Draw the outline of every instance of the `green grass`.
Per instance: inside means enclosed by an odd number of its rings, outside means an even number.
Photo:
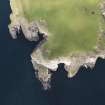
[[[48,26],[48,31],[52,34],[50,35],[49,36],[48,41],[44,44],[43,49],[44,55],[49,58],[53,58],[61,56],[67,56],[73,54],[82,53],[80,52],[86,53],[94,50],[94,48],[96,44],[99,28],[99,23],[101,19],[101,18],[98,5],[99,4],[98,0],[21,0],[25,17],[30,21],[44,19],[46,22]]]

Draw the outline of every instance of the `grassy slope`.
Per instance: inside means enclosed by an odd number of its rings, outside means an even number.
[[[100,16],[98,8],[98,0],[20,0],[23,7],[24,14],[26,18],[30,21],[37,19],[38,20],[43,19],[47,22],[48,26],[48,30],[52,33],[52,36],[49,36],[49,40],[48,41],[44,46],[44,52],[46,53],[47,49],[48,50],[50,51],[46,55],[50,58],[61,56],[67,56],[68,54],[80,52],[82,51],[87,52],[93,50],[93,49],[95,46],[97,38],[98,30],[99,26]]]

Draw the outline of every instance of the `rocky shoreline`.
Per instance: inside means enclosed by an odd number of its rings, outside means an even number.
[[[98,52],[94,53],[79,55],[80,56],[66,57],[61,57],[51,60],[46,59],[43,55],[42,52],[43,43],[45,43],[48,39],[49,34],[47,30],[48,29],[44,30],[45,29],[42,23],[44,22],[35,21],[31,22],[31,23],[27,21],[28,20],[21,16],[18,16],[18,11],[15,11],[18,9],[14,9],[13,3],[12,5],[13,0],[10,0],[10,3],[12,11],[11,16],[10,14],[11,24],[9,26],[9,30],[11,35],[13,39],[16,39],[19,34],[21,29],[26,39],[30,41],[38,41],[39,39],[39,34],[43,34],[43,40],[41,40],[37,46],[33,51],[31,55],[32,61],[33,66],[35,70],[35,73],[37,77],[41,82],[45,90],[51,87],[50,84],[52,74],[51,71],[56,71],[58,67],[58,64],[63,63],[64,63],[64,67],[65,69],[68,73],[68,77],[73,77],[78,71],[81,65],[87,68],[88,66],[92,68],[93,68],[98,57],[105,58],[105,50],[102,50],[98,49]],[[103,17],[105,14],[105,9],[103,5],[101,6],[102,12]]]
[[[45,77],[47,78],[48,82],[48,84],[50,84],[49,81],[51,78],[51,74],[48,73],[51,71],[56,71],[58,67],[58,64],[64,63],[64,67],[65,69],[68,73],[68,77],[71,78],[76,75],[76,74],[78,71],[80,67],[80,66],[84,66],[86,68],[90,67],[92,69],[95,65],[96,61],[98,57],[105,58],[105,50],[104,50],[101,52],[97,54],[83,56],[73,57],[63,57],[56,59],[51,60],[43,59],[45,58],[41,55],[42,51],[41,53],[40,48],[38,48],[35,52],[34,50],[31,56],[32,60],[33,67],[34,65],[35,71],[36,69],[38,73],[39,71],[38,76],[39,77],[40,77],[42,78],[38,80],[40,80],[43,79],[42,81],[43,81],[42,83],[44,87],[44,79],[43,77],[42,75],[41,77],[42,73],[46,72],[44,76]],[[40,69],[42,69],[43,67],[43,70]],[[40,67],[41,65],[41,68]]]

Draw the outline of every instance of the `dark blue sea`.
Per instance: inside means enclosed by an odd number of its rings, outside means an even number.
[[[11,11],[9,3],[9,0],[0,0],[0,105],[105,105],[105,59],[98,58],[98,59],[95,66],[91,71],[89,67],[87,70],[85,68],[81,67],[79,72],[74,78],[70,79],[66,78],[67,73],[68,72],[64,71],[63,65],[59,65],[59,67],[58,71],[53,74],[51,82],[52,86],[51,90],[45,91],[42,88],[42,87],[41,83],[37,80],[34,74],[34,70],[32,66],[31,61],[30,55],[33,49],[36,45],[37,43],[33,42],[29,42],[21,35],[15,40],[12,39],[9,34],[8,27],[7,27],[10,22],[9,17]]]

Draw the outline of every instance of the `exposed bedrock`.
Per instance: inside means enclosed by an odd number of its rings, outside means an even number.
[[[35,41],[39,40],[39,36],[38,35],[39,29],[37,25],[37,23],[33,22],[29,24],[27,20],[23,18],[21,19],[20,20],[16,22],[12,22],[9,26],[9,30],[11,35],[13,39],[16,39],[17,38],[17,34],[18,36],[21,29],[26,39],[30,41]]]
[[[105,52],[104,50],[100,51],[97,52],[99,53],[93,54],[95,53],[85,55],[69,57],[61,57],[54,59],[50,60],[46,59],[43,55],[42,49],[43,47],[43,42],[44,44],[47,40],[46,39],[48,36],[46,32],[42,29],[41,28],[37,21],[36,23],[35,21],[30,23],[28,23],[28,21],[26,19],[22,18],[20,20],[13,22],[12,21],[10,25],[9,26],[9,30],[11,35],[13,39],[16,39],[19,34],[21,29],[26,39],[30,41],[38,41],[39,39],[39,33],[42,33],[44,37],[45,36],[43,40],[41,40],[33,51],[33,53],[31,55],[33,67],[35,70],[35,74],[38,79],[39,79],[43,86],[43,87],[45,90],[50,88],[51,86],[50,87],[51,78],[52,74],[51,71],[56,71],[58,67],[58,64],[63,63],[64,63],[64,67],[65,69],[68,73],[68,77],[72,78],[78,71],[80,66],[82,66],[82,65],[87,68],[88,66],[92,68],[93,68],[98,57],[100,57],[104,58],[105,54]]]
[[[104,58],[105,56],[105,50],[100,50],[99,47],[98,42],[97,46],[95,46],[98,50],[97,52],[93,53],[86,54],[82,55],[73,56],[61,57],[54,59],[50,60],[45,58],[43,55],[42,46],[47,40],[47,38],[49,34],[48,30],[46,30],[45,26],[46,26],[44,22],[41,20],[42,21],[38,21],[28,22],[24,17],[20,16],[19,15],[20,11],[17,10],[17,8],[14,8],[13,1],[14,0],[10,0],[11,2],[11,7],[13,12],[10,17],[11,21],[11,24],[9,26],[9,30],[11,35],[13,39],[16,39],[19,34],[21,29],[26,39],[30,41],[38,41],[39,39],[39,34],[43,34],[44,38],[45,39],[41,40],[33,51],[31,55],[33,67],[35,69],[35,73],[36,77],[40,80],[45,90],[51,87],[50,85],[51,79],[52,74],[51,71],[56,71],[58,67],[58,64],[63,63],[64,63],[64,67],[65,69],[68,73],[68,77],[72,78],[78,71],[80,66],[82,66],[82,65],[87,68],[88,66],[92,68],[93,68],[98,57],[100,57]],[[105,17],[105,2],[102,4],[101,4],[100,8],[102,12],[103,17]],[[105,33],[102,28],[101,31]],[[105,35],[104,33],[103,35]]]

